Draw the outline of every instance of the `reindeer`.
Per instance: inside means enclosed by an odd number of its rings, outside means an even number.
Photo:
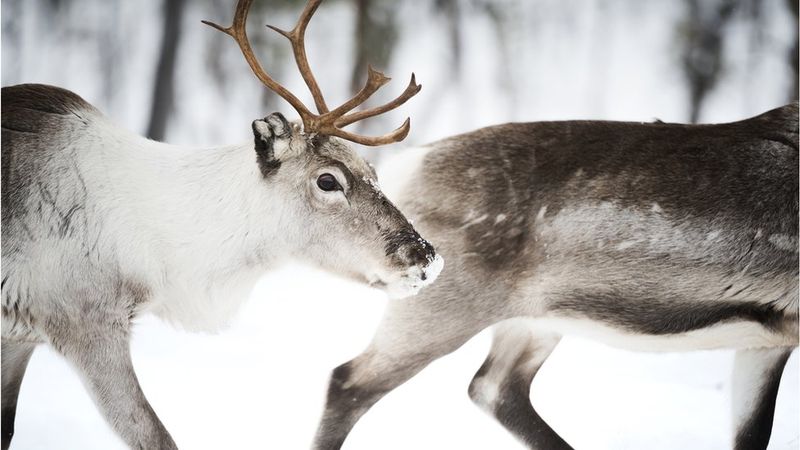
[[[551,450],[572,448],[537,413],[530,401],[530,384],[563,335],[581,335],[623,348],[648,351],[736,348],[734,379],[734,448],[741,450],[765,449],[770,437],[776,395],[784,365],[798,341],[798,104],[794,103],[743,121],[713,125],[587,121],[513,123],[489,127],[404,152],[390,167],[406,167],[394,197],[422,233],[433,240],[448,264],[436,283],[409,302],[390,302],[373,340],[361,354],[331,372],[326,404],[315,440],[316,449],[339,449],[352,427],[373,404],[438,358],[452,352],[481,330],[493,326],[494,336],[490,352],[468,387],[469,397],[530,448]]]
[[[145,398],[134,372],[128,348],[132,318],[148,311],[187,329],[213,330],[226,324],[262,273],[291,257],[385,290],[395,298],[413,294],[436,278],[444,262],[378,188],[375,172],[345,141],[374,146],[403,140],[410,130],[409,120],[392,133],[375,137],[350,133],[341,128],[398,107],[421,90],[413,76],[406,90],[395,100],[375,108],[351,112],[390,79],[370,67],[366,87],[342,105],[330,111],[310,69],[304,48],[304,31],[321,0],[309,0],[293,31],[277,31],[289,38],[298,67],[313,96],[319,114],[315,114],[265,72],[253,54],[244,28],[252,0],[239,0],[231,27],[205,22],[235,39],[255,76],[292,105],[302,118],[302,126],[277,113],[252,122],[253,142],[217,148],[193,149],[152,142],[118,127],[75,93],[47,85],[21,85],[2,88],[2,449],[10,447],[18,393],[28,360],[37,344],[48,343],[74,366],[107,421],[131,448],[168,449],[177,447]]]

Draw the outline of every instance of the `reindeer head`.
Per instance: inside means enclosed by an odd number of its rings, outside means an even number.
[[[309,0],[295,27],[289,32],[269,26],[290,40],[298,67],[313,96],[318,113],[314,114],[294,95],[267,74],[254,56],[244,27],[252,0],[239,0],[231,27],[204,22],[234,38],[255,75],[268,87],[292,105],[301,117],[302,125],[289,123],[281,114],[275,113],[252,124],[258,165],[266,181],[281,187],[287,214],[297,218],[303,229],[297,242],[296,255],[324,268],[383,288],[393,297],[401,297],[416,293],[423,286],[433,281],[441,270],[443,262],[428,242],[421,238],[408,221],[380,191],[374,170],[345,141],[374,146],[402,141],[411,129],[409,119],[392,132],[382,136],[370,137],[347,132],[341,128],[358,121],[384,113],[401,105],[421,89],[413,75],[404,92],[394,100],[381,106],[357,112],[351,112],[391,79],[370,67],[365,87],[351,99],[333,110],[328,108],[307,61],[304,45],[305,28],[322,0]]]

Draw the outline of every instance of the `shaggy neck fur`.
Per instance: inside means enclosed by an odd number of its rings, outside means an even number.
[[[96,200],[95,205],[115,205],[107,211],[105,229],[112,244],[125,249],[112,254],[126,255],[126,260],[118,262],[124,275],[142,279],[151,288],[152,298],[143,308],[185,328],[195,330],[212,330],[226,324],[265,269],[291,254],[292,250],[286,243],[297,243],[300,237],[286,235],[299,227],[291,225],[295,215],[286,207],[287,189],[264,179],[258,168],[252,143],[208,149],[187,148],[163,144],[147,140],[110,125],[95,128],[104,135],[95,141],[106,143],[93,157],[86,158],[85,164],[93,176],[102,177],[109,189],[98,195],[116,197]]]

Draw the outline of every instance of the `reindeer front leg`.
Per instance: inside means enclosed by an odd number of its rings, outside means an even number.
[[[348,434],[356,423],[374,404],[391,391],[413,377],[433,361],[457,349],[465,342],[496,319],[472,314],[466,305],[482,297],[482,293],[474,290],[461,292],[459,280],[452,269],[443,273],[437,282],[416,296],[413,300],[390,302],[380,325],[368,348],[354,359],[336,368],[331,375],[325,409],[318,428],[313,448],[317,450],[335,450],[341,448]],[[455,319],[459,316],[469,315],[470,319]],[[454,258],[450,258],[451,266],[456,266]]]
[[[733,379],[733,400],[735,437],[734,446],[735,450],[753,450],[766,449],[771,435],[777,394],[784,367],[793,349],[789,348],[771,348],[767,349],[751,349],[737,350],[735,355]]]
[[[96,335],[70,336],[57,348],[73,365],[79,373],[87,389],[106,420],[132,449],[177,449],[176,445],[144,396],[134,371],[130,355],[127,331],[106,328],[98,331]]]
[[[434,360],[455,350],[474,334],[478,330],[445,336],[429,333],[427,329],[419,333],[416,342],[409,341],[408,337],[416,332],[414,326],[405,327],[403,323],[392,323],[390,319],[384,321],[369,347],[360,355],[348,362],[337,367],[331,374],[325,408],[316,435],[313,448],[317,450],[337,450],[342,446],[347,436],[356,423],[373,405],[390,392],[413,377]],[[442,337],[447,339],[436,339]]]
[[[27,342],[13,342],[3,340],[0,354],[2,355],[2,445],[2,450],[8,450],[14,433],[17,402],[20,388],[29,360],[35,348],[35,344]]]
[[[129,344],[130,315],[129,302],[117,298],[102,302],[104,309],[92,308],[86,301],[71,303],[80,307],[60,311],[59,317],[53,317],[47,335],[52,346],[68,360],[77,371],[95,403],[108,423],[132,449],[178,449],[173,440],[150,406],[138,382],[131,360]],[[70,311],[81,311],[79,317]],[[126,305],[117,309],[115,305]]]

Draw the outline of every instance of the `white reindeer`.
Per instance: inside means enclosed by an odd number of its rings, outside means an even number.
[[[740,122],[712,125],[583,121],[502,124],[454,137],[404,153],[408,172],[393,175],[402,181],[396,200],[449,262],[436,284],[410,302],[390,302],[376,335],[363,353],[332,371],[326,405],[314,444],[317,449],[338,449],[359,418],[380,398],[487,327],[494,327],[493,347],[468,388],[469,397],[530,448],[547,450],[572,448],[539,416],[529,400],[530,383],[563,334],[582,335],[628,349],[659,351],[736,348],[734,381],[735,449],[742,450],[765,449],[770,437],[776,395],[784,365],[798,341],[798,103]]]
[[[131,319],[146,310],[188,329],[214,329],[225,324],[263,272],[289,258],[300,259],[336,273],[384,288],[394,297],[413,294],[436,278],[443,261],[377,187],[375,171],[342,140],[375,146],[402,140],[409,132],[409,120],[394,132],[376,138],[344,132],[341,127],[395,108],[420,91],[413,78],[405,92],[387,105],[350,113],[389,79],[371,69],[364,89],[340,107],[329,110],[308,65],[303,46],[303,32],[321,0],[310,0],[293,31],[281,33],[290,38],[300,71],[314,97],[319,114],[313,114],[294,95],[274,81],[254,58],[244,28],[251,0],[239,1],[231,28],[212,25],[235,38],[254,73],[267,86],[289,102],[302,117],[303,127],[289,123],[278,112],[251,124],[255,139],[249,143],[209,149],[182,148],[150,141],[117,127],[77,95],[59,88],[41,85],[21,85],[2,88],[2,450],[10,447],[19,388],[31,353],[38,344],[48,343],[75,367],[105,418],[130,447],[140,449],[169,449],[177,447],[142,393],[128,353]]]

